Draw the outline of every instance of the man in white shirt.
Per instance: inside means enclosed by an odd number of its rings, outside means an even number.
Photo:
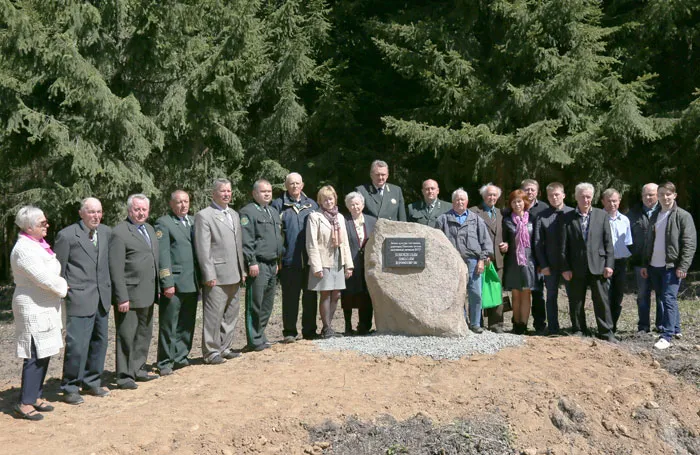
[[[630,223],[628,218],[618,211],[621,199],[620,193],[615,188],[607,188],[602,195],[602,200],[610,225],[613,244],[615,261],[613,274],[610,280],[609,299],[613,322],[613,332],[617,332],[617,325],[622,309],[622,301],[625,290],[627,263],[631,253],[628,247],[633,243]]]

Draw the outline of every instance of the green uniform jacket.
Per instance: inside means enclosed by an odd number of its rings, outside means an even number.
[[[435,228],[437,219],[441,215],[448,212],[452,207],[451,203],[437,199],[432,212],[429,212],[426,202],[422,200],[408,204],[408,213],[407,217],[409,222],[413,222]]]
[[[188,215],[189,228],[185,226],[171,211],[169,214],[161,217],[156,221],[155,229],[159,247],[159,277],[161,289],[174,286],[177,293],[189,293],[198,291],[197,265],[194,247],[194,218]]]
[[[270,262],[277,261],[284,253],[281,219],[278,211],[269,205],[267,206],[269,210],[269,216],[261,206],[254,202],[247,205],[240,210],[240,218],[243,234],[243,252],[244,258],[248,267],[259,264],[257,262]]]

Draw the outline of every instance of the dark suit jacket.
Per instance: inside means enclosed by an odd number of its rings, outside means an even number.
[[[395,185],[389,184],[385,184],[383,197],[380,197],[378,192],[372,183],[357,186],[355,190],[364,196],[365,202],[364,213],[376,217],[396,221],[407,221],[404,199],[401,188]]]
[[[409,204],[408,209],[407,219],[409,222],[413,222],[431,227],[435,227],[437,218],[441,215],[449,211],[452,207],[450,203],[438,199],[436,202],[432,212],[428,212],[427,203],[423,200],[417,201]]]
[[[373,231],[378,218],[368,215],[364,215],[365,222],[364,226],[365,230],[364,240],[361,245],[355,229],[353,218],[349,217],[345,220],[349,246],[354,265],[353,274],[349,279],[346,279],[346,288],[343,294],[357,294],[367,290],[364,272],[364,247]]]
[[[158,284],[156,277],[158,269],[158,243],[155,231],[149,223],[144,224],[151,240],[150,249],[146,239],[137,231],[137,226],[127,220],[120,223],[113,228],[109,246],[109,265],[114,296],[114,304],[130,301],[130,308],[145,308],[151,305],[157,300]]]
[[[109,266],[109,243],[112,230],[107,226],[100,224],[97,229],[98,246],[96,248],[89,238],[89,232],[81,220],[61,230],[56,237],[54,248],[57,258],[61,264],[62,275],[66,280],[69,287],[66,299],[66,309],[69,316],[85,317],[95,314],[100,304],[108,313],[111,300],[111,286]]]
[[[532,218],[533,223],[537,221],[535,218],[539,217],[542,213],[550,208],[548,204],[538,199],[535,205],[531,206],[528,210],[531,220]]]
[[[500,251],[498,245],[503,242],[503,215],[500,209],[496,207],[493,209],[496,216],[492,218],[490,218],[487,212],[483,209],[483,205],[470,207],[468,211],[472,211],[484,220],[493,243],[494,251],[491,256],[497,269],[503,269],[504,257]]]
[[[550,273],[555,274],[560,272],[560,268],[561,228],[561,217],[574,209],[565,205],[560,212],[551,206],[537,217],[536,217],[534,250],[536,258],[536,262],[537,266],[543,269],[550,268]]]
[[[169,214],[161,217],[156,221],[155,228],[159,251],[159,277],[161,290],[174,286],[177,293],[193,293],[198,291],[197,266],[194,247],[194,217],[187,215],[189,227],[185,226],[171,211]]]
[[[584,242],[580,219],[576,209],[562,215],[561,220],[561,240],[560,263],[561,271],[571,271],[575,274],[584,274],[588,271],[594,275],[602,275],[604,267],[614,268],[614,250],[609,222],[605,211],[597,208],[591,208],[588,231],[588,241]]]

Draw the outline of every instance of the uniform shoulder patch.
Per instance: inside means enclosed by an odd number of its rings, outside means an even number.
[[[162,238],[163,234],[162,230],[158,229],[157,231],[156,229],[156,236],[158,239]]]
[[[249,220],[248,216],[243,215],[240,220],[242,226],[248,225],[250,220]]]
[[[162,279],[171,276],[171,272],[170,269],[166,268],[164,269],[160,269],[159,272],[159,277]]]

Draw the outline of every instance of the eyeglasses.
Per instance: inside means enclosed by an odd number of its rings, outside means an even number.
[[[42,227],[48,227],[49,225],[49,224],[48,220],[44,220],[40,222],[39,221],[39,226]]]

